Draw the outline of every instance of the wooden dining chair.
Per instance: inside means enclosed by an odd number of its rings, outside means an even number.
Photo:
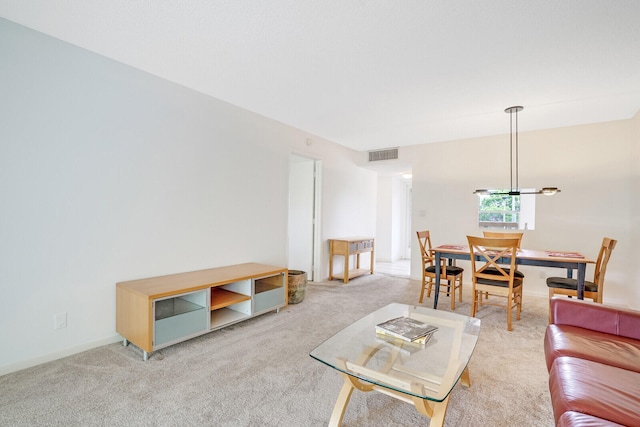
[[[525,232],[501,232],[483,231],[483,236],[489,238],[518,238],[518,249],[520,249],[523,236]],[[524,274],[520,270],[516,270],[515,276],[524,279]],[[485,293],[485,298],[489,297]]]
[[[431,296],[432,289],[435,285],[436,272],[435,269],[435,258],[432,249],[430,235],[430,231],[418,231],[417,235],[421,251],[422,265],[422,276],[421,291],[418,303],[422,303],[425,289],[427,290],[427,297]],[[459,301],[462,302],[462,297],[463,275],[464,269],[460,267],[446,265],[446,259],[443,258],[441,264],[441,271],[440,280],[441,278],[440,292],[444,292],[451,296],[451,310],[455,310],[455,292],[458,288],[459,296]],[[447,281],[446,289],[442,283],[443,279]]]
[[[467,236],[470,253],[472,272],[472,305],[471,316],[475,317],[480,305],[489,305],[502,307],[507,309],[507,330],[512,332],[512,310],[516,308],[516,319],[520,321],[520,314],[522,310],[522,278],[515,275],[516,256],[519,240],[518,238],[491,238]],[[483,293],[501,298],[482,301]],[[505,268],[502,264],[504,259],[509,259],[509,267]],[[500,303],[502,298],[506,300],[505,304]]]
[[[584,297],[589,298],[598,303],[602,303],[603,297],[604,280],[607,266],[609,260],[612,252],[615,247],[617,240],[606,237],[603,240],[596,262],[593,281],[585,281]],[[577,279],[561,277],[549,277],[546,281],[549,291],[549,298],[553,298],[556,295],[565,295],[573,297],[577,297]]]

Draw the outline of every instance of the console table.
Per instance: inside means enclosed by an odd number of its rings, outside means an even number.
[[[273,310],[278,311],[287,304],[288,268],[255,263],[245,263],[236,265],[116,283],[116,331],[122,336],[125,347],[130,342],[143,350],[143,357],[145,361],[151,352]]]
[[[342,278],[345,284],[352,278],[365,274],[373,274],[374,264],[374,239],[370,237],[349,237],[347,238],[329,239],[330,245],[329,270],[329,280],[333,280],[333,259],[335,255],[340,255],[344,257],[344,264]],[[368,269],[360,268],[360,254],[370,252],[370,264]],[[355,265],[355,269],[349,269],[349,260],[351,255],[355,255],[356,259]]]

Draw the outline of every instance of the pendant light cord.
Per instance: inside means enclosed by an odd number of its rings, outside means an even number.
[[[509,111],[510,117],[510,191],[514,191],[513,182],[513,116],[513,111],[511,110]]]
[[[519,160],[519,151],[518,130],[518,111],[516,108],[516,121],[515,119],[516,125],[515,133],[516,137],[516,155],[515,153],[516,159],[516,190],[518,191],[520,190],[519,185],[519,170],[518,166]]]
[[[510,118],[510,192],[515,192],[519,191],[519,167],[518,163],[519,155],[518,126],[518,111],[523,107],[510,107],[505,111],[509,112]],[[514,136],[513,127],[513,118],[514,110],[516,115],[515,126],[515,188],[513,184],[514,182],[513,176],[514,174],[514,153],[513,134]]]

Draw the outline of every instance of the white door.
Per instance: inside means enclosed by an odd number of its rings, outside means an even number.
[[[314,274],[315,235],[317,231],[314,226],[317,207],[316,198],[316,161],[311,159],[296,155],[291,155],[290,160],[289,189],[289,213],[288,228],[289,232],[288,243],[288,269],[306,271],[308,280],[313,280]]]

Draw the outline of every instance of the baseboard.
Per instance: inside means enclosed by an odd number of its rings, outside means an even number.
[[[122,340],[121,335],[114,335],[114,336],[72,347],[58,352],[52,353],[14,364],[0,367],[0,376],[15,372],[35,366],[45,363],[63,358],[95,348],[117,342]]]

